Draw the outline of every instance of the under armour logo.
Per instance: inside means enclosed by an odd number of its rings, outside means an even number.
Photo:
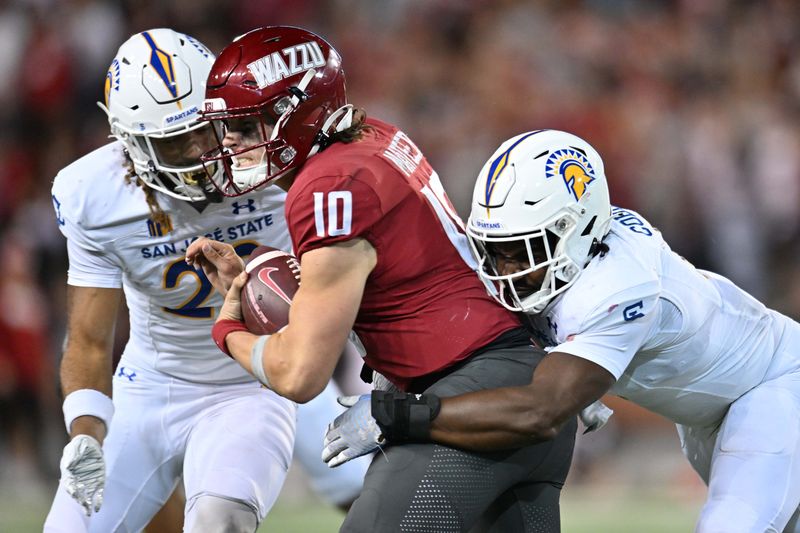
[[[136,372],[131,370],[132,371],[126,371],[126,368],[122,365],[119,369],[117,376],[120,377],[124,377],[128,379],[128,380],[132,382],[136,376]]]
[[[233,213],[238,215],[242,209],[247,209],[249,213],[255,210],[255,199],[249,198],[246,204],[242,205],[237,201],[232,203],[233,209]]]
[[[555,335],[559,334],[558,333],[557,330],[557,325],[555,322],[551,321],[551,317],[547,317],[546,320],[548,325],[552,330]]]

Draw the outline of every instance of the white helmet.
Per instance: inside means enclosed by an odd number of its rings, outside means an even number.
[[[107,113],[112,135],[123,143],[139,176],[150,187],[173,197],[187,201],[200,201],[209,199],[206,193],[214,190],[210,183],[206,188],[207,178],[199,156],[216,145],[216,138],[209,124],[197,120],[204,96],[207,77],[215,58],[208,48],[192,37],[167,29],[152,29],[134,35],[122,44],[107,73],[105,83],[105,105],[99,102],[99,106]]]
[[[531,313],[541,313],[551,300],[571,286],[597,251],[610,226],[611,208],[603,163],[599,155],[588,143],[574,135],[554,130],[539,130],[516,136],[503,143],[482,168],[475,186],[471,212],[467,225],[467,232],[472,249],[479,263],[478,272],[483,279],[497,286],[495,297],[507,309]],[[499,253],[505,261],[520,267],[515,271],[498,271],[496,259]]]

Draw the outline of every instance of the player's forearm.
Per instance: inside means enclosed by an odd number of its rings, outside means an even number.
[[[78,342],[73,342],[68,345],[63,357],[60,370],[63,391],[65,398],[77,391],[93,390],[101,392],[107,397],[100,402],[110,402],[111,392],[111,377],[112,373],[110,347],[99,346]],[[71,438],[82,434],[91,436],[102,444],[107,432],[106,420],[90,415],[83,415],[74,418],[67,429]]]
[[[265,348],[264,367],[273,389],[282,396],[299,403],[306,403],[322,392],[331,378],[336,364],[341,354],[341,349],[336,347],[337,343],[314,343],[307,338],[302,338],[290,327],[271,337]]]
[[[287,337],[284,332],[271,335],[259,354],[267,386],[280,395],[298,403],[306,403],[324,390],[334,370],[320,361],[329,359],[328,354],[313,350],[301,343],[292,342],[291,336]],[[237,331],[227,335],[226,344],[233,357],[246,370],[260,379],[253,366],[253,350],[258,344],[259,336],[246,332]]]
[[[112,352],[118,307],[122,297],[122,289],[67,286],[68,314],[68,333],[66,346],[60,366],[60,375],[64,397],[63,407],[66,427],[71,436],[82,434],[93,436],[98,442],[102,442],[113,414],[113,405],[111,400]]]
[[[516,448],[555,438],[562,426],[575,414],[548,408],[547,403],[534,397],[529,386],[486,390],[450,398],[443,398],[439,414],[431,423],[430,437],[432,441],[454,447],[478,451],[486,451]]]
[[[68,331],[66,345],[60,367],[60,375],[63,391],[65,396],[76,390],[85,389],[96,389],[109,397],[111,394],[112,356],[115,328],[119,305],[123,294],[122,289],[111,288],[82,287],[67,285]]]
[[[81,389],[92,389],[100,391],[110,397],[111,391],[112,362],[111,347],[104,344],[97,344],[76,339],[69,341],[61,362],[60,375],[64,396]]]
[[[226,345],[232,357],[238,363],[248,372],[252,374],[253,370],[251,364],[251,352],[253,347],[259,339],[259,336],[245,331],[235,331],[228,334],[225,338]]]

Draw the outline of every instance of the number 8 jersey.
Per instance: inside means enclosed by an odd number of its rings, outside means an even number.
[[[210,331],[222,300],[203,273],[188,266],[184,260],[186,247],[195,239],[203,235],[233,245],[241,256],[246,256],[260,243],[288,250],[290,245],[283,214],[285,193],[277,187],[208,205],[200,212],[187,202],[156,193],[159,205],[170,217],[166,228],[152,219],[142,188],[125,182],[127,170],[121,144],[113,142],[90,153],[62,170],[55,179],[52,196],[59,228],[67,238],[69,257],[68,284],[73,286],[124,289],[130,316],[130,337],[123,354],[123,361],[190,381],[212,383],[248,382],[253,379],[242,367],[220,352],[210,337]]]
[[[299,258],[307,251],[358,238],[366,239],[377,251],[377,264],[368,278],[354,329],[366,347],[368,365],[402,387],[411,379],[441,370],[467,357],[505,332],[519,326],[518,319],[495,303],[474,271],[475,265],[462,230],[463,226],[444,193],[437,176],[419,150],[404,133],[385,123],[369,119],[362,140],[351,143],[335,143],[308,161],[299,172],[287,195],[286,216],[296,253]]]

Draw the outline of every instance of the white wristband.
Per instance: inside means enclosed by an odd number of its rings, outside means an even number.
[[[111,398],[99,391],[94,389],[79,389],[68,394],[64,400],[63,405],[63,409],[65,424],[68,433],[70,432],[72,423],[77,417],[84,416],[93,416],[100,419],[104,422],[107,432],[114,413],[114,406]]]
[[[267,388],[271,388],[269,380],[266,375],[263,365],[263,356],[264,348],[270,336],[271,335],[262,335],[254,345],[251,351],[251,357],[250,361],[252,374]]]

